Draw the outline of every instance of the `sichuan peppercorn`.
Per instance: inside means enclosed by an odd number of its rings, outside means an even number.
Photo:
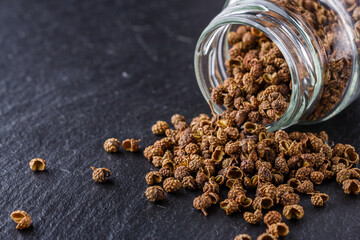
[[[139,148],[138,143],[142,140],[138,139],[140,140],[131,139],[127,139],[122,142],[122,146],[126,151],[133,152],[137,152]]]
[[[185,176],[182,180],[182,184],[183,188],[191,190],[193,190],[197,188],[197,184],[196,181],[193,176]]]
[[[234,239],[235,240],[251,240],[251,237],[247,234],[241,234],[237,235]]]
[[[282,218],[282,215],[277,211],[270,211],[264,216],[264,220],[263,218],[265,224],[269,226],[273,224],[281,222]]]
[[[304,213],[303,207],[299,205],[286,205],[283,210],[283,213],[284,217],[288,219],[288,220],[293,219],[301,219],[303,217]]]
[[[159,183],[162,181],[162,177],[158,171],[152,171],[148,173],[145,178],[148,185],[151,185]]]
[[[164,121],[157,121],[152,127],[152,132],[157,135],[161,135],[166,133],[164,132],[169,128],[168,124]]]
[[[174,192],[178,191],[181,187],[181,182],[178,180],[172,177],[165,179],[163,183],[164,190],[167,192]]]
[[[32,159],[29,163],[30,169],[33,171],[44,171],[46,167],[46,161],[43,159],[39,158],[36,158]]]
[[[21,230],[25,229],[30,227],[32,220],[30,215],[24,211],[18,210],[11,213],[11,217],[14,222],[17,223],[16,229]]]
[[[104,147],[105,151],[110,152],[108,153],[112,153],[117,152],[121,144],[120,145],[120,141],[115,138],[109,138],[111,139],[107,139],[104,143]]]
[[[212,200],[210,196],[206,194],[202,194],[202,195],[195,198],[193,202],[193,204],[194,208],[195,208],[202,211],[205,216],[207,216],[208,215],[206,211],[206,209],[210,207],[212,204]]]
[[[91,167],[92,171],[93,169],[92,178],[93,180],[100,183],[104,183],[104,182],[108,181],[111,175],[111,171],[109,169],[105,168],[99,168]]]
[[[164,191],[160,186],[151,186],[147,188],[145,194],[149,201],[154,202],[160,201],[164,200],[165,196]]]
[[[313,195],[312,193],[311,199],[311,203],[316,207],[323,207],[325,202],[328,201],[329,197],[327,194],[323,193],[314,193]]]
[[[262,214],[261,210],[257,209],[254,213],[250,212],[245,212],[243,216],[244,220],[249,223],[252,224],[258,224],[261,220],[263,215]]]

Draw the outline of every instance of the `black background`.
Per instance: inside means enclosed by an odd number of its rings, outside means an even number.
[[[154,167],[139,153],[133,154],[122,151],[116,154],[108,154],[102,149],[103,141],[109,137],[126,138],[141,138],[142,149],[157,139],[150,130],[152,124],[160,119],[169,121],[172,114],[181,113],[189,119],[202,112],[209,113],[209,109],[200,92],[195,79],[193,65],[193,54],[197,38],[208,23],[221,9],[223,1],[211,0],[163,0],[103,1],[46,1],[9,0],[1,1],[0,14],[0,124],[0,169],[1,182],[0,191],[0,238],[5,239],[230,239],[240,233],[248,233],[254,238],[266,230],[264,224],[253,226],[244,222],[241,215],[227,217],[219,207],[211,207],[207,218],[192,207],[192,199],[200,193],[181,190],[175,194],[168,194],[166,202],[159,204],[148,203],[144,195],[146,187],[144,175]],[[359,198],[346,196],[335,182],[317,188],[331,196],[325,208],[319,209],[312,207],[308,197],[303,197],[302,204],[305,210],[305,217],[299,222],[288,222],[291,233],[286,239],[358,239],[360,233],[359,212]],[[332,141],[353,144],[358,150],[360,146],[359,125],[360,108],[358,100],[336,117],[320,125],[297,127],[304,131],[328,131]],[[18,209],[25,210],[33,217],[33,224],[29,230],[17,231],[9,213]],[[112,181],[103,185],[92,182],[90,166],[107,167],[112,170]],[[29,160],[35,157],[45,158],[49,166],[45,172],[33,173],[28,166]]]

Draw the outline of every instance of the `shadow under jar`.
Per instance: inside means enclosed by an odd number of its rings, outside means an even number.
[[[214,18],[203,32],[198,41],[195,53],[195,70],[198,83],[205,99],[211,101],[211,93],[218,86],[224,84],[225,79],[236,78],[229,70],[229,50],[234,47],[227,41],[230,33],[236,31],[241,26],[246,26],[262,34],[272,41],[280,51],[287,64],[290,80],[288,84],[290,92],[286,111],[279,118],[266,125],[269,131],[285,128],[298,123],[308,124],[324,121],[334,116],[345,108],[360,95],[359,61],[360,45],[360,0],[325,0],[321,1],[307,0],[275,0],[271,1],[263,0],[228,0],[222,11]],[[227,107],[212,103],[214,110],[218,114],[223,113],[227,108],[228,112],[240,110],[232,107]],[[268,84],[262,80],[260,84],[264,89]],[[235,91],[223,94],[237,94]],[[257,99],[261,100],[261,94],[258,94]],[[240,80],[239,89],[243,87]]]

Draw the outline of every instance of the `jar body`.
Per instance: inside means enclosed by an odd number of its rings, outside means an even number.
[[[359,63],[360,41],[360,4],[358,0],[289,1],[283,0],[275,1],[229,0],[223,10],[208,26],[199,39],[195,54],[195,69],[198,82],[204,96],[207,100],[211,100],[211,91],[223,83],[226,78],[233,77],[225,65],[230,60],[229,49],[239,47],[229,45],[228,41],[229,32],[234,31],[240,25],[247,25],[259,30],[272,40],[281,51],[289,67],[291,78],[289,85],[291,92],[291,97],[286,112],[276,121],[268,125],[270,130],[274,130],[287,127],[300,122],[305,123],[312,123],[327,120],[341,111],[360,95]],[[215,112],[220,113],[226,109],[222,106],[214,105]]]

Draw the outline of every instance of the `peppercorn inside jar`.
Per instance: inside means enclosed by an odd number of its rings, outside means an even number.
[[[265,125],[272,131],[299,123],[313,123],[326,120],[334,116],[346,107],[359,96],[360,11],[359,1],[352,0],[322,1],[288,1],[284,0],[274,1],[252,0],[247,1],[233,0],[227,2],[221,13],[215,17],[199,38],[195,54],[195,69],[198,82],[205,99],[211,102],[215,112],[236,116],[238,126],[248,121]]]

